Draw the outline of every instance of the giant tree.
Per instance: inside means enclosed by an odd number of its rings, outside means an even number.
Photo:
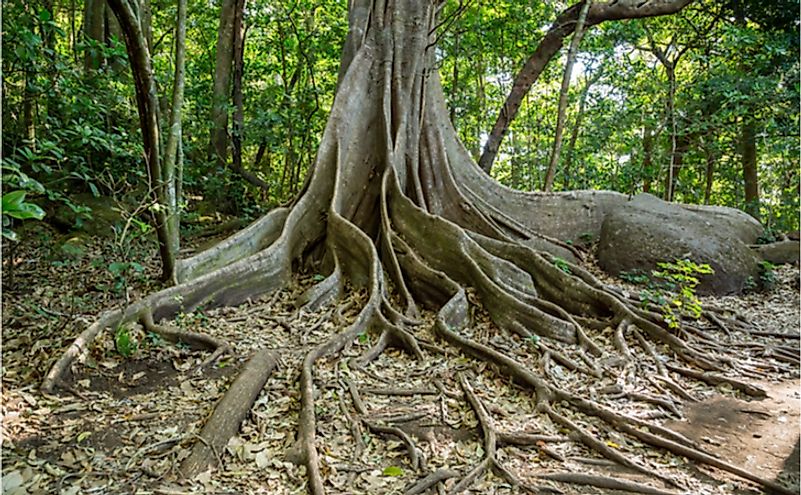
[[[617,193],[526,194],[503,188],[479,168],[461,144],[448,116],[435,60],[440,2],[429,0],[355,0],[350,3],[349,32],[342,53],[339,86],[306,186],[290,206],[276,209],[227,240],[178,264],[180,285],[158,292],[128,307],[105,314],[79,337],[48,374],[42,388],[51,391],[76,355],[105,327],[136,319],[152,329],[155,321],[201,306],[237,304],[290,283],[293,271],[307,269],[326,274],[297,301],[310,310],[334,303],[348,290],[362,290],[367,297],[354,320],[308,350],[299,373],[300,407],[294,459],[305,464],[310,493],[324,493],[326,484],[317,449],[314,370],[319,359],[337,354],[362,333],[376,333],[379,343],[365,355],[362,364],[376,358],[388,347],[396,347],[418,358],[439,348],[421,339],[420,311],[429,309],[435,313],[433,332],[444,343],[480,362],[490,363],[500,374],[527,389],[540,414],[569,431],[586,447],[632,469],[669,483],[669,478],[600,440],[596,434],[568,418],[578,412],[642,443],[718,467],[784,493],[791,493],[781,486],[705,453],[685,438],[657,424],[623,415],[587,396],[571,393],[551,374],[538,372],[520,362],[520,356],[487,345],[471,334],[471,301],[475,294],[499,330],[517,338],[539,342],[548,358],[593,374],[593,357],[612,353],[622,364],[634,359],[633,345],[652,352],[657,371],[671,400],[679,401],[676,384],[666,370],[744,387],[743,383],[723,375],[695,372],[682,365],[688,363],[710,372],[729,369],[730,360],[704,350],[696,340],[680,338],[659,314],[643,309],[604,284],[574,262],[577,252],[563,240],[597,228],[605,211],[627,200]],[[477,414],[485,441],[485,458],[452,489],[460,492],[489,469],[517,485],[517,477],[503,467],[497,452],[510,438],[498,435],[482,402],[466,380],[462,380],[463,394]],[[250,408],[274,361],[260,358],[247,367],[249,378],[233,386],[224,423],[231,425]],[[202,454],[182,467],[183,475],[194,476],[215,459],[221,440],[217,435],[196,445]],[[555,348],[564,345],[585,356],[588,364],[577,364]],[[616,329],[616,339],[602,339],[600,329]],[[597,485],[600,477],[583,476],[572,480]],[[443,477],[434,472],[420,483],[435,483]],[[653,487],[629,484],[656,494]]]

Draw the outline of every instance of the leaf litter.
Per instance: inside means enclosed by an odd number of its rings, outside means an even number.
[[[170,494],[195,493],[306,493],[305,468],[292,461],[300,398],[296,382],[304,354],[353,319],[365,296],[355,291],[340,303],[341,317],[324,310],[313,315],[295,309],[294,299],[315,280],[314,276],[298,279],[297,285],[234,308],[203,309],[176,317],[171,325],[226,340],[233,350],[204,372],[194,372],[208,354],[165,343],[136,325],[128,330],[136,348],[131,357],[120,356],[113,332],[105,332],[73,369],[73,378],[60,396],[42,396],[37,387],[52,362],[101,311],[156,290],[157,258],[152,247],[142,243],[133,250],[146,271],[121,291],[114,291],[114,278],[99,260],[113,261],[114,250],[107,240],[85,240],[82,256],[68,255],[54,247],[53,231],[42,225],[15,252],[13,283],[3,287],[2,436],[3,494],[95,493]],[[564,493],[602,493],[597,489],[535,480],[538,474],[555,472],[612,473],[635,481],[643,476],[622,471],[571,439],[566,430],[535,410],[529,394],[487,368],[445,347],[443,354],[430,352],[420,361],[389,349],[361,368],[353,361],[376,343],[377,336],[363,335],[341,354],[319,362],[315,369],[317,436],[321,467],[329,493],[403,493],[426,473],[444,470],[465,473],[485,456],[477,418],[465,398],[456,375],[460,372],[472,373],[471,384],[500,432],[534,435],[549,439],[525,446],[505,445],[499,452],[500,461],[523,482],[548,486]],[[281,359],[239,431],[217,455],[219,465],[191,480],[179,481],[176,467],[185,459],[210,413],[252,351],[265,346],[277,352]],[[799,311],[798,266],[777,267],[775,290],[736,297],[703,297],[702,303],[742,315],[764,332],[798,333]],[[592,419],[565,409],[571,420],[602,438],[608,447],[623,451],[644,465],[669,473],[691,494],[745,493],[751,485],[732,477],[718,483],[678,456],[650,449]],[[560,362],[547,371],[572,391],[591,394],[603,388],[620,392],[593,399],[636,418],[681,420],[659,405],[626,399],[626,393],[642,393],[650,387],[637,373],[621,374],[628,380],[594,379]],[[521,340],[497,331],[477,304],[472,337],[513,356],[532,370],[540,369],[541,342]],[[715,397],[744,398],[738,391],[676,377],[682,387],[700,399]],[[471,486],[472,493],[518,493],[507,481],[490,472]],[[592,367],[574,348],[549,341],[548,345],[582,367]],[[425,314],[420,339],[438,345],[430,328],[433,315]],[[635,295],[637,288],[594,271],[597,277]],[[613,336],[610,328],[597,334],[597,340],[610,342]],[[364,403],[365,415],[354,406],[354,394]],[[770,345],[769,337],[754,336],[754,341]],[[455,484],[456,478],[443,481],[446,490]],[[798,425],[798,410],[789,410],[789,414]],[[8,276],[9,261],[4,255],[4,270]],[[707,435],[710,445],[722,440]]]

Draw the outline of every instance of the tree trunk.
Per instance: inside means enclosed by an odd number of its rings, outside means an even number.
[[[152,53],[154,47],[153,42],[152,17],[151,0],[130,0],[136,2],[137,2],[138,15],[139,21],[146,45],[149,53]]]
[[[234,36],[233,45],[233,77],[232,100],[234,108],[231,137],[232,151],[232,157],[231,168],[239,175],[251,184],[262,190],[264,194],[269,193],[270,186],[255,174],[245,169],[242,160],[242,145],[244,129],[244,107],[242,85],[244,66],[244,53],[246,33],[244,22],[244,12],[245,0],[237,0],[233,31]]]
[[[233,84],[232,91],[233,113],[231,138],[232,146],[232,166],[234,170],[242,171],[242,145],[244,126],[244,107],[242,87],[242,81],[244,69],[244,58],[245,28],[243,20],[245,0],[237,0],[235,10],[233,29]]]
[[[651,189],[651,181],[653,177],[653,163],[652,159],[653,145],[653,130],[650,125],[646,124],[643,128],[642,146],[643,148],[643,163],[642,167],[643,193],[650,193]]]
[[[35,94],[33,90],[33,84],[32,80],[34,76],[33,71],[25,67],[25,72],[22,107],[22,121],[25,134],[25,138],[23,144],[35,152],[36,146],[35,98]]]
[[[584,33],[584,26],[588,10],[592,0],[585,0],[581,9],[570,45],[569,49],[560,92],[559,99],[555,137],[551,155],[544,182],[544,191],[549,192],[553,189],[553,185],[562,145],[562,139],[564,124],[566,116],[566,110],[572,70],[581,40]]]
[[[516,76],[511,90],[498,116],[479,160],[479,166],[489,174],[504,136],[519,110],[523,97],[538,78],[548,63],[561,49],[564,39],[574,31],[582,4],[575,4],[559,15],[536,49]],[[590,7],[585,24],[588,28],[605,21],[633,18],[640,18],[667,15],[677,12],[693,1],[691,0],[659,0],[647,2],[636,0],[613,0],[605,3],[595,3]]]
[[[170,189],[176,185],[165,183],[161,159],[161,141],[158,114],[158,94],[147,43],[142,27],[133,6],[129,0],[107,0],[120,24],[124,37],[135,86],[137,104],[146,162],[148,170],[151,194],[157,207],[153,209],[154,222],[158,240],[162,264],[162,277],[165,281],[174,279],[176,255],[174,242],[171,238],[167,212],[169,207]]]
[[[169,132],[164,154],[164,164],[162,173],[165,186],[167,213],[167,232],[171,253],[178,253],[180,245],[180,219],[179,186],[176,172],[179,155],[179,149],[182,138],[182,110],[184,97],[185,75],[185,63],[187,0],[178,0],[175,33],[175,67],[169,125]]]
[[[228,159],[228,105],[230,94],[234,40],[234,28],[237,6],[244,5],[238,0],[223,0],[220,15],[213,85],[211,119],[212,127],[210,145],[210,157],[216,161],[219,167],[225,167]]]
[[[665,196],[665,200],[669,202],[673,200],[673,196],[678,173],[682,165],[681,163],[683,154],[680,150],[677,133],[678,133],[675,111],[675,98],[676,88],[675,67],[672,63],[666,62],[660,58],[663,62],[668,78],[669,85],[667,106],[670,125],[670,158],[666,177]]]
[[[664,185],[665,194],[664,199],[669,202],[674,200],[677,182],[679,174],[683,166],[683,160],[685,155],[689,150],[692,144],[692,136],[685,133],[675,137],[675,143],[672,147],[671,160],[665,178],[665,187]]]
[[[715,163],[716,161],[714,151],[708,148],[705,148],[706,167],[705,178],[704,203],[706,205],[710,205],[711,196],[714,180]]]
[[[84,57],[84,73],[90,74],[99,68],[104,62],[102,55],[99,51],[99,46],[105,41],[105,28],[104,24],[106,0],[86,0],[83,19],[83,39],[91,45],[85,48]]]
[[[752,117],[748,116],[743,119],[740,138],[741,158],[744,185],[745,199],[745,211],[758,220],[760,217],[760,203],[757,164],[757,156],[755,122]]]
[[[567,149],[565,166],[564,171],[564,186],[565,190],[569,190],[571,186],[572,165],[575,158],[575,152],[577,141],[579,136],[585,113],[586,102],[591,86],[597,82],[602,77],[603,71],[599,68],[598,71],[590,77],[588,77],[580,95],[578,108]]]

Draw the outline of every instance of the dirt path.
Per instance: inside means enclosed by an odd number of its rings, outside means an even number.
[[[801,383],[798,379],[786,382],[761,384],[768,392],[768,399],[748,402],[727,396],[716,395],[685,408],[686,421],[668,421],[665,425],[702,444],[710,451],[723,457],[733,463],[765,477],[775,477],[799,490],[799,422],[801,418]],[[700,467],[702,472],[710,468]]]

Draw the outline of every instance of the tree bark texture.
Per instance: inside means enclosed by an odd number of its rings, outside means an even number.
[[[178,177],[176,172],[179,155],[179,148],[182,137],[182,112],[184,97],[185,75],[185,63],[187,0],[178,0],[175,33],[175,65],[168,135],[164,155],[163,174],[167,221],[167,233],[171,253],[178,253],[180,246],[180,213]]]
[[[512,88],[494,124],[479,160],[479,166],[489,174],[501,143],[511,123],[516,116],[525,95],[549,62],[562,47],[565,38],[575,30],[582,3],[572,6],[559,15],[538,46],[515,77]],[[679,11],[692,2],[692,0],[659,0],[644,2],[637,0],[615,0],[608,2],[594,3],[588,10],[586,22],[587,29],[604,21],[651,17],[672,14]]]
[[[741,158],[744,186],[745,211],[758,220],[760,216],[760,206],[757,164],[756,126],[752,117],[748,116],[743,119],[741,130],[740,142],[741,150]]]
[[[220,167],[225,167],[228,159],[228,106],[230,94],[234,41],[234,27],[237,5],[245,5],[239,0],[223,0],[220,15],[213,84],[211,118],[212,127],[210,145],[210,157],[214,159]]]
[[[84,41],[94,46],[85,48],[84,55],[84,72],[88,74],[98,69],[103,63],[102,54],[98,51],[98,47],[105,41],[105,29],[104,20],[105,16],[106,0],[86,0],[84,10],[82,34]]]

